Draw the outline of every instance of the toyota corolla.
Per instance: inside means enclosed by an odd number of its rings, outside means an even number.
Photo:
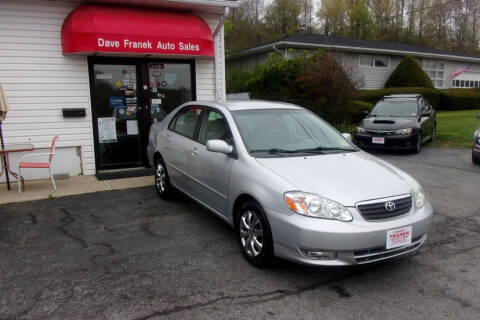
[[[241,250],[248,261],[257,266],[269,265],[277,256],[307,265],[347,265],[368,263],[393,257],[417,250],[425,241],[432,222],[433,210],[418,182],[403,171],[357,148],[346,134],[342,135],[320,118],[304,108],[290,104],[256,101],[237,101],[228,103],[190,102],[179,106],[161,122],[154,125],[151,130],[147,149],[150,163],[154,168],[155,186],[160,198],[169,199],[180,190],[235,228]]]

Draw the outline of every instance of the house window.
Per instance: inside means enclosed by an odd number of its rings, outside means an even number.
[[[422,64],[424,71],[428,74],[432,81],[435,87],[440,87],[440,88],[444,87],[445,64],[444,62],[432,61],[428,60],[424,60],[423,59]]]
[[[388,68],[388,57],[380,56],[367,56],[361,55],[360,58],[360,65],[363,66],[373,67],[382,68]]]

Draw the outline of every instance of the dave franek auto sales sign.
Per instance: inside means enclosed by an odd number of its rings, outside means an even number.
[[[127,38],[119,39],[106,38],[102,37],[98,37],[96,42],[98,51],[106,51],[103,49],[113,49],[112,52],[119,48],[122,52],[132,50],[136,52],[142,49],[148,50],[148,52],[175,54],[193,54],[201,52],[201,44],[189,41],[187,42],[175,40],[171,41],[149,40],[144,41],[140,40],[132,40]]]

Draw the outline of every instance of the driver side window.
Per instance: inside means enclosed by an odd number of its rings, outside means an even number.
[[[206,114],[203,119],[200,129],[198,137],[198,141],[204,145],[209,140],[213,140],[218,139],[223,140],[228,143],[226,144],[233,145],[233,140],[229,129],[228,124],[221,113],[211,110],[206,110]]]

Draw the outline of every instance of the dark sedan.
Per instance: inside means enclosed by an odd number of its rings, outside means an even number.
[[[370,113],[361,121],[356,129],[354,141],[360,147],[366,149],[404,149],[411,150],[417,153],[420,152],[422,146],[426,141],[435,139],[436,129],[436,112],[422,95],[392,95],[385,97],[377,103]]]

